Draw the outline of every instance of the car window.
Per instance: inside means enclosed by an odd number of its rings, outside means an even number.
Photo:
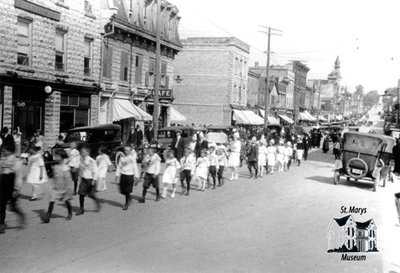
[[[91,143],[100,142],[107,142],[114,141],[118,132],[119,131],[113,130],[94,130],[90,132],[89,140]]]
[[[85,141],[86,139],[87,133],[83,131],[83,132],[76,131],[74,132],[70,132],[67,134],[65,142],[81,141]]]

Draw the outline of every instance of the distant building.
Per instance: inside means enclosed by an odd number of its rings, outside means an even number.
[[[248,65],[249,45],[234,37],[193,37],[182,40],[183,46],[183,50],[176,58],[174,64],[176,74],[180,75],[183,80],[181,84],[177,85],[175,89],[175,99],[173,104],[176,109],[186,116],[188,123],[201,124],[221,124],[230,125],[232,121],[234,109],[246,109],[247,103]]]
[[[259,88],[260,74],[257,73],[249,70],[248,73],[247,95],[247,104],[248,108],[256,108],[259,104],[259,100],[258,102],[259,96]]]

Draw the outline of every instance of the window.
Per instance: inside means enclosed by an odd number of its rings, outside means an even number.
[[[146,87],[154,87],[155,83],[155,59],[151,58],[149,60],[149,68],[148,72],[146,76],[146,84],[145,82]]]
[[[60,132],[64,132],[67,130],[75,127],[86,126],[89,124],[90,110],[90,96],[72,95],[62,94],[61,97],[60,122]]]
[[[128,81],[129,62],[129,55],[127,51],[122,50],[121,52],[120,69],[120,80],[123,81]]]
[[[111,78],[112,76],[112,52],[113,54],[112,47],[110,46],[104,46],[103,55],[103,77],[107,78]]]
[[[56,32],[55,45],[56,49],[55,56],[55,69],[58,71],[65,71],[65,32],[57,29]]]
[[[31,22],[21,18],[19,18],[17,23],[18,29],[18,35],[17,62],[19,65],[23,65],[30,66],[31,64],[31,39],[32,41],[31,32]]]
[[[142,72],[143,60],[143,56],[141,55],[136,55],[135,60],[135,83],[139,85],[142,84]]]
[[[93,40],[88,38],[85,38],[84,41],[84,75],[89,76],[93,75],[92,74],[92,48]]]
[[[85,12],[90,13],[92,13],[92,5],[90,0],[84,0],[84,8]]]
[[[166,62],[162,62],[161,67],[161,86],[167,89],[169,88],[169,77],[167,75],[167,64]]]

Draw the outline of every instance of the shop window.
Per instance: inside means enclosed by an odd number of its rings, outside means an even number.
[[[155,60],[154,58],[150,58],[149,61],[149,68],[148,72],[146,76],[146,87],[151,87],[152,89],[155,85]]]
[[[164,88],[168,89],[169,87],[169,77],[167,75],[167,64],[166,62],[162,62],[161,65],[161,86]]]
[[[92,51],[93,39],[85,38],[84,41],[84,75],[89,76],[93,75],[92,74]]]
[[[18,22],[17,25],[18,29],[17,44],[17,63],[20,65],[30,66],[31,64],[31,46],[32,36],[31,25],[32,25],[31,21],[22,18],[18,18]]]
[[[123,81],[128,81],[129,62],[129,55],[127,51],[122,50],[121,52],[121,56],[120,65],[121,65],[120,70],[120,80]]]
[[[89,124],[90,112],[90,97],[81,95],[72,95],[62,94],[61,97],[60,125],[60,131],[63,132],[67,131],[69,129],[77,127],[86,126]]]
[[[55,56],[55,69],[58,71],[65,71],[65,66],[66,60],[65,55],[66,57],[65,50],[65,36],[66,32],[62,30],[57,29],[56,31],[55,44],[55,51],[56,49]]]

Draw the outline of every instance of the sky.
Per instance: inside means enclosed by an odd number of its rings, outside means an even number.
[[[271,64],[283,65],[292,60],[302,60],[310,69],[307,79],[326,79],[328,74],[332,71],[335,59],[338,55],[341,61],[342,85],[348,86],[353,93],[355,89],[355,85],[362,84],[366,92],[373,90],[383,93],[386,88],[397,86],[400,75],[400,1],[396,0],[337,0],[333,1],[321,0],[248,0],[244,1],[236,0],[168,0],[179,8],[181,17],[180,30],[181,38],[200,36],[235,36],[250,45],[250,66],[257,60],[262,66],[266,64],[267,37],[260,25],[269,26],[283,31],[281,36],[271,36]]]

